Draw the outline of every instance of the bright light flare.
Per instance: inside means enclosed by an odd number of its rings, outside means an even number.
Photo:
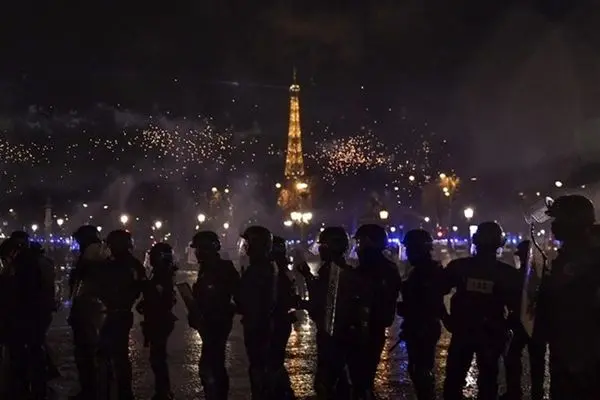
[[[129,221],[130,219],[128,215],[126,214],[122,214],[119,219],[121,223],[121,224],[126,225]]]

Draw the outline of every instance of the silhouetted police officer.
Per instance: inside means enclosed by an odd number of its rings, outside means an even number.
[[[174,276],[177,268],[174,263],[172,246],[161,242],[154,245],[149,252],[149,262],[152,269],[151,277],[143,291],[143,299],[136,307],[139,312],[145,316],[142,323],[145,345],[150,347],[150,363],[155,379],[155,394],[152,400],[169,400],[173,398],[170,381],[169,370],[167,360],[167,345],[168,339],[173,330],[176,318],[171,310],[176,302],[174,283]]]
[[[398,314],[403,317],[402,335],[406,343],[409,362],[409,373],[419,400],[435,400],[435,385],[434,368],[436,348],[441,332],[440,320],[445,313],[445,307],[443,302],[442,267],[440,263],[432,259],[433,239],[428,232],[420,229],[408,231],[403,240],[408,261],[413,268],[407,280],[402,284],[402,302],[398,304]]]
[[[274,398],[274,390],[269,363],[273,341],[273,317],[277,304],[278,295],[277,293],[278,269],[271,259],[271,255],[273,240],[271,232],[262,226],[250,226],[241,236],[244,242],[242,246],[248,256],[249,264],[242,275],[237,303],[242,316],[242,322],[244,330],[244,340],[249,363],[249,373],[253,400],[261,400]]]
[[[8,240],[7,246],[12,247],[9,263],[12,290],[8,289],[12,296],[7,305],[10,313],[7,322],[7,333],[6,342],[8,346],[10,369],[8,381],[8,398],[22,398],[45,399],[47,392],[46,383],[47,379],[46,362],[46,355],[44,347],[46,332],[52,320],[52,314],[55,308],[54,295],[54,279],[53,270],[49,271],[46,267],[45,262],[40,253],[29,246],[27,241],[21,241],[14,237]]]
[[[129,336],[133,321],[132,307],[140,296],[146,284],[145,270],[141,262],[132,255],[133,243],[130,233],[124,230],[115,230],[108,234],[106,241],[111,253],[111,259],[99,276],[102,282],[101,298],[106,307],[106,319],[101,331],[101,350],[110,360],[112,364],[116,381],[119,399],[133,399],[132,382],[132,367],[129,355]]]
[[[522,352],[527,347],[530,363],[531,389],[531,396],[532,400],[543,400],[543,388],[545,369],[545,345],[534,330],[534,337],[530,338],[523,326],[519,318],[519,314],[512,314],[510,320],[510,327],[513,333],[509,348],[505,357],[506,379],[507,390],[502,399],[505,400],[520,400],[522,397],[522,388],[521,381],[523,368],[522,367]],[[531,246],[531,240],[524,240],[518,244],[515,254],[519,260],[520,267],[518,271],[521,273],[521,282],[525,282],[528,262]],[[521,306],[517,308],[520,310]]]
[[[353,381],[353,389],[360,398],[374,398],[373,386],[382,351],[384,346],[386,337],[385,330],[393,324],[396,313],[396,306],[401,286],[401,279],[397,266],[383,254],[388,245],[387,234],[383,227],[373,224],[366,224],[359,227],[354,237],[357,242],[357,254],[359,262],[357,270],[360,279],[366,284],[370,285],[370,293],[373,297],[365,303],[369,316],[365,322],[369,328],[369,336],[365,364],[367,371],[367,379],[364,383],[365,388]]]
[[[81,392],[73,398],[84,400],[98,398],[98,375],[96,357],[100,343],[100,331],[104,324],[106,308],[100,297],[102,281],[99,277],[108,263],[109,253],[102,243],[96,226],[84,225],[79,228],[73,233],[73,237],[79,245],[79,257],[69,276],[69,284],[72,302],[71,311],[68,319],[73,331],[74,356],[78,371],[79,381]]]
[[[551,228],[555,238],[562,243],[558,255],[551,265],[550,275],[543,278],[537,312],[536,326],[541,325],[543,335],[548,340],[550,352],[551,396],[553,400],[577,399],[588,400],[600,398],[600,321],[598,317],[600,310],[600,256],[597,249],[590,242],[590,233],[595,221],[595,210],[591,200],[577,194],[558,197],[546,212],[553,219]]]
[[[207,400],[220,400],[228,398],[229,384],[229,379],[225,365],[225,351],[227,342],[232,326],[235,309],[233,299],[239,285],[239,276],[231,260],[222,260],[219,254],[221,246],[218,235],[211,231],[200,231],[193,237],[191,246],[195,249],[195,254],[199,264],[198,277],[193,287],[196,308],[190,311],[189,318],[190,326],[198,330],[203,342],[201,357],[199,364],[199,373]]]
[[[307,286],[309,297],[307,308],[309,315],[316,325],[317,366],[314,383],[315,391],[319,399],[344,399],[350,397],[350,387],[347,370],[349,361],[348,352],[350,350],[342,340],[347,332],[349,321],[346,314],[357,310],[349,308],[353,305],[343,301],[348,295],[352,295],[352,288],[343,284],[346,280],[342,273],[351,269],[346,260],[346,254],[349,248],[349,240],[348,235],[343,227],[327,227],[320,234],[318,238],[318,250],[321,262],[317,278],[312,274],[308,265],[304,262],[298,266],[299,271],[304,276]]]
[[[449,293],[452,288],[457,289],[451,300],[451,311],[449,329],[452,333],[446,368],[446,379],[444,385],[444,400],[460,400],[467,373],[469,369],[474,355],[476,355],[479,369],[478,381],[479,399],[484,400],[497,399],[498,393],[497,377],[499,360],[505,348],[508,336],[508,329],[505,313],[505,307],[511,312],[516,312],[520,296],[521,277],[518,271],[510,265],[497,260],[497,250],[503,246],[505,241],[501,227],[496,222],[485,222],[480,224],[473,238],[473,242],[476,248],[476,256],[458,259],[449,263],[444,272],[445,293]]]
[[[295,282],[290,271],[285,240],[278,236],[273,236],[272,258],[278,268],[277,277],[277,296],[276,305],[273,315],[273,340],[271,348],[271,367],[269,368],[274,374],[274,391],[280,399],[295,399],[291,386],[289,375],[285,366],[286,347],[292,330],[292,325],[296,320],[295,310],[298,308],[300,299],[295,290]]]

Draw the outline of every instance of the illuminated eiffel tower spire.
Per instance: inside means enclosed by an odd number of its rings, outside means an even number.
[[[302,141],[300,121],[300,110],[299,99],[300,87],[297,83],[296,76],[296,70],[294,67],[293,76],[293,82],[290,88],[290,109],[289,116],[288,139],[286,155],[285,170],[284,174],[287,181],[294,181],[305,176],[302,148]]]
[[[290,107],[288,137],[284,175],[285,179],[285,184],[281,188],[279,195],[278,202],[279,206],[286,212],[290,212],[302,210],[307,210],[310,206],[311,201],[310,194],[310,183],[306,176],[305,172],[302,145],[302,140],[300,122],[300,112],[299,99],[300,87],[297,83],[296,76],[296,70],[294,67],[293,82],[290,88]]]

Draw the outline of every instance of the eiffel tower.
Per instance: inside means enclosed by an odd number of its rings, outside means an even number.
[[[310,185],[305,173],[304,162],[302,148],[302,139],[300,121],[300,110],[299,99],[300,87],[297,83],[296,71],[294,68],[293,77],[293,82],[290,88],[290,105],[288,135],[285,166],[284,174],[285,180],[279,195],[278,204],[285,212],[289,212],[306,210],[310,205]]]

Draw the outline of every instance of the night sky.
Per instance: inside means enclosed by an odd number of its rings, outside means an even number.
[[[0,127],[12,144],[50,141],[64,145],[86,141],[86,136],[109,137],[122,128],[111,116],[166,116],[176,122],[184,118],[209,118],[214,129],[236,135],[256,129],[278,157],[262,166],[261,173],[282,174],[281,155],[287,129],[287,91],[295,65],[302,88],[303,129],[310,149],[313,143],[368,131],[391,148],[396,143],[418,146],[422,137],[445,144],[436,148],[433,163],[467,177],[519,177],[507,185],[507,191],[532,190],[542,180],[553,181],[555,172],[564,174],[600,151],[600,88],[598,70],[600,63],[600,7],[592,0],[483,1],[470,0],[292,1],[241,1],[209,0],[193,2],[130,2],[126,4],[75,2],[66,6],[44,5],[39,2],[13,2],[1,25],[2,61],[0,65]],[[39,167],[6,166],[17,178],[9,195],[35,193],[38,198],[50,190],[48,182],[64,174],[54,161],[46,166],[45,182],[35,182]],[[74,173],[64,181],[63,193],[76,197],[99,188],[84,187],[85,178]],[[89,168],[92,177],[99,170],[115,170],[103,176],[109,181],[126,169],[108,156],[100,157],[101,168]],[[76,118],[79,128],[64,128]],[[218,178],[202,176],[208,185]],[[552,169],[558,159],[562,168]]]

